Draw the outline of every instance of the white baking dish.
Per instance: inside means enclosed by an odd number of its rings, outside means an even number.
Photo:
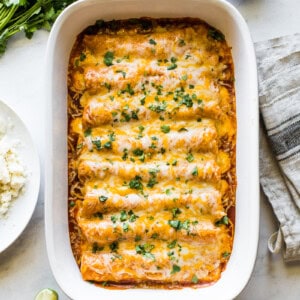
[[[47,71],[46,82],[47,100],[48,150],[46,164],[45,201],[46,237],[48,254],[53,273],[58,283],[65,292],[73,299],[91,300],[96,299],[124,300],[129,299],[190,299],[232,299],[244,288],[250,276],[255,261],[258,239],[259,212],[258,173],[258,109],[256,64],[253,46],[246,23],[236,9],[225,1],[217,0],[87,0],[78,2],[71,6],[59,17],[52,30],[49,40],[47,52]],[[70,51],[76,37],[83,29],[92,24],[98,19],[121,19],[141,16],[158,17],[199,17],[220,30],[225,34],[227,41],[232,47],[235,69],[237,105],[238,132],[237,147],[237,175],[238,181],[236,215],[236,227],[233,251],[229,263],[221,278],[216,284],[198,289],[186,288],[179,290],[136,289],[120,290],[109,290],[98,287],[82,280],[81,275],[73,257],[68,236],[67,193],[67,100],[67,67]]]

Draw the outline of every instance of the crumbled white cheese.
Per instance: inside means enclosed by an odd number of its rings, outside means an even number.
[[[17,198],[21,192],[25,184],[26,179],[25,170],[21,163],[18,155],[16,146],[16,142],[9,141],[6,135],[7,127],[5,122],[0,119],[0,218],[4,216],[7,212],[13,200]]]

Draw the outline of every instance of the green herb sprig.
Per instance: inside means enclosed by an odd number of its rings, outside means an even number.
[[[0,56],[4,54],[6,50],[8,40],[13,36],[19,32],[24,32],[27,38],[31,39],[35,31],[41,29],[50,30],[54,22],[63,9],[75,1],[76,0],[66,0],[62,1],[56,0],[4,0],[0,2]]]

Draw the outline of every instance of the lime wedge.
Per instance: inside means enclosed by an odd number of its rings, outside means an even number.
[[[57,292],[51,289],[47,288],[42,290],[36,295],[35,300],[58,300],[58,296]]]

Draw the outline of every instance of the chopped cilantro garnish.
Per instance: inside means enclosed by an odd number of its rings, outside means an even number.
[[[142,236],[136,235],[135,240],[135,242],[141,241],[142,238],[140,237]]]
[[[129,122],[131,120],[131,116],[127,113],[124,111],[122,111],[121,115],[123,115],[121,116],[125,118],[120,121],[123,121]]]
[[[130,58],[130,56],[128,55],[127,55],[123,56],[123,57],[116,60],[118,64],[119,63],[122,62],[124,60],[129,60]]]
[[[138,113],[138,110],[134,111],[131,111],[131,118],[135,120],[139,120],[137,113]]]
[[[125,210],[122,210],[120,213],[120,221],[123,222],[127,220],[127,214]]]
[[[146,104],[145,103],[145,101],[146,97],[144,95],[144,97],[140,99],[141,106],[142,105]]]
[[[181,226],[181,221],[177,220],[169,220],[168,223],[170,226],[176,230],[179,230]]]
[[[192,153],[188,153],[187,157],[186,155],[186,159],[188,162],[192,162],[194,159],[194,157]]]
[[[156,176],[159,171],[159,169],[151,169],[148,171],[151,176],[147,184],[147,187],[151,188],[156,184],[158,183],[156,179]]]
[[[148,147],[151,149],[156,149],[158,147],[152,142],[150,146]]]
[[[175,259],[174,255],[174,251],[169,251],[167,254],[171,260],[174,260]]]
[[[138,148],[134,150],[133,151],[134,156],[139,156],[144,154],[144,151],[141,149]]]
[[[177,58],[173,57],[170,58],[172,59],[170,59],[172,63],[176,63],[177,62]]]
[[[155,257],[151,252],[155,246],[151,244],[145,243],[147,244],[144,244],[136,245],[135,250],[136,248],[136,253],[139,254],[143,255],[145,258],[149,258],[150,259],[155,260]]]
[[[157,113],[158,113],[162,112],[166,110],[167,104],[164,100],[163,102],[157,105],[151,104],[149,107],[149,109]]]
[[[170,126],[166,125],[162,125],[161,127],[161,131],[164,133],[169,133],[170,131]]]
[[[151,188],[156,184],[158,183],[155,177],[151,177],[148,182],[147,185],[147,187]]]
[[[190,224],[190,221],[188,220],[183,221],[183,222],[179,220],[169,220],[168,223],[169,225],[177,231],[177,230],[184,229],[188,231],[189,231],[190,227],[189,228]]]
[[[109,140],[111,141],[115,141],[115,133],[114,132],[110,132],[112,133],[108,134]]]
[[[103,146],[105,147],[103,148],[110,149],[112,148],[112,142],[111,141],[107,141]]]
[[[177,68],[177,63],[176,65],[177,59],[175,57],[171,57],[170,62],[171,60],[171,66],[170,64],[167,68],[167,70],[172,70]]]
[[[99,139],[95,140],[92,140],[92,142],[96,147],[97,150],[101,150],[101,140]]]
[[[185,94],[182,98],[182,101],[181,99],[180,104],[183,105],[183,104],[187,106],[188,107],[192,107],[193,105],[193,101],[190,95],[189,94]]]
[[[111,89],[111,84],[105,82],[104,85],[107,89],[109,92]]]
[[[230,257],[231,253],[229,252],[223,252],[222,255],[223,258],[226,258]]]
[[[105,53],[103,61],[106,66],[110,66],[113,65],[114,53],[110,51],[109,51]]]
[[[177,240],[174,240],[166,246],[170,249],[176,248],[175,247],[177,243]]]
[[[177,164],[177,160],[175,160],[177,159],[173,160],[171,164],[172,166],[176,166]]]
[[[189,131],[185,128],[183,127],[179,129],[178,132],[185,132]]]
[[[79,59],[81,62],[85,60],[86,58],[86,54],[82,52],[80,55],[80,58]]]
[[[179,39],[179,43],[178,43],[180,47],[181,45],[181,47],[187,44],[185,42],[183,39]]]
[[[129,228],[129,224],[127,223],[123,223],[122,227],[124,232],[128,232]]]
[[[118,222],[117,221],[117,216],[113,215],[111,217],[111,221],[114,223]]]
[[[96,217],[102,220],[103,218],[103,214],[99,212],[98,212],[94,214],[94,217]]]
[[[116,259],[122,259],[122,256],[118,254],[115,253],[113,256],[112,258],[111,256],[111,260],[114,261]],[[106,285],[106,284],[105,283],[105,285]]]
[[[193,169],[192,174],[194,176],[198,176],[198,170],[197,166]]]
[[[92,248],[92,253],[95,253],[99,251],[101,251],[105,248],[102,246],[98,246],[98,244],[97,243],[93,243]]]
[[[108,201],[108,197],[104,196],[105,195],[101,195],[99,198],[99,201],[102,202],[106,202],[107,199]]]
[[[161,170],[153,168],[151,169],[149,169],[148,173],[149,171],[149,175],[150,173],[153,177],[154,176]]]
[[[125,161],[128,157],[128,150],[125,148],[123,151],[122,161],[123,159]]]
[[[162,85],[157,85],[156,87],[157,91],[157,95],[162,95],[162,91],[163,87]]]
[[[109,245],[110,249],[114,252],[118,250],[118,242],[114,241],[116,242],[113,242],[113,243]]]
[[[117,70],[116,73],[121,73],[124,79],[126,76],[126,72],[122,70]]]
[[[152,45],[156,45],[157,44],[155,40],[151,39],[150,38],[149,43]]]
[[[173,70],[177,68],[177,64],[175,63],[173,63],[167,67],[167,70]]]
[[[178,208],[176,207],[177,208],[173,208],[172,211],[173,218],[175,218],[180,214],[181,214],[182,211]]]
[[[84,132],[84,136],[86,137],[91,135],[92,131],[92,129],[91,128],[87,128]]]
[[[211,28],[211,29],[208,30],[208,36],[218,41],[224,41],[225,39],[225,37],[223,33],[216,29]]]
[[[145,159],[145,155],[143,150],[138,148],[134,150],[133,151],[133,155],[135,156],[139,156],[139,160],[143,162]]]
[[[135,215],[131,209],[128,213],[129,217],[129,222],[131,222],[131,223],[135,221],[139,216]]]
[[[189,220],[185,220],[185,221],[181,223],[180,229],[184,229],[188,231],[189,230],[190,222]]]
[[[98,19],[95,23],[95,24],[99,30],[100,29],[103,28],[105,25],[105,21],[102,19]]]
[[[186,81],[188,77],[187,74],[185,74],[180,78],[185,81]]]
[[[223,217],[215,222],[216,227],[217,226],[224,225],[229,225],[229,220],[228,216],[223,216]]]
[[[152,239],[157,239],[159,236],[159,234],[157,233],[153,233],[151,236]]]
[[[139,132],[138,137],[139,139],[143,137],[143,132],[145,128],[145,127],[141,125],[137,128],[139,128]]]
[[[120,92],[123,93],[123,94],[127,92],[128,94],[133,95],[134,95],[134,90],[132,88],[130,83],[128,83],[125,89]]]
[[[143,186],[141,180],[142,180],[141,176],[136,175],[134,178],[135,179],[130,180],[129,185],[130,188],[133,189],[142,190],[143,188]]]
[[[181,270],[180,266],[179,266],[175,264],[172,266],[172,269],[171,274],[174,274],[180,271]]]

